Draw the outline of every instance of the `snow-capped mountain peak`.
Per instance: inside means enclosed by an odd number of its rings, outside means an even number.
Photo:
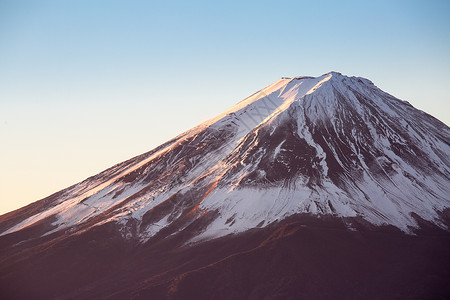
[[[422,219],[446,229],[439,214],[450,207],[450,130],[445,124],[380,90],[369,80],[358,77],[348,77],[336,72],[330,72],[317,77],[284,77],[245,99],[218,116],[182,134],[149,152],[133,158],[32,205],[30,212],[16,217],[4,231],[3,235],[41,224],[49,225],[44,235],[60,232],[79,232],[111,222],[118,225],[124,237],[133,237],[145,241],[158,234],[170,235],[195,228],[191,241],[198,241],[266,226],[296,214],[329,215],[347,220],[351,226],[352,220],[364,220],[376,226],[393,225],[408,233],[418,226],[417,220]]]

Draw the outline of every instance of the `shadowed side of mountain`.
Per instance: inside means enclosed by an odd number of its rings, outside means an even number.
[[[17,254],[8,256],[0,269],[1,295],[7,299],[130,299],[344,299],[394,299],[398,298],[419,299],[425,297],[444,298],[450,296],[450,252],[450,234],[430,224],[427,230],[415,236],[405,234],[392,226],[374,228],[363,220],[346,220],[330,217],[319,218],[311,215],[297,215],[270,226],[191,245],[185,244],[192,237],[191,230],[167,237],[156,236],[144,244],[139,244],[137,240],[126,240],[115,234],[117,229],[111,224],[102,225],[80,234],[45,241],[32,247],[15,246]]]
[[[207,266],[183,274],[162,285],[150,286],[135,294],[133,299],[147,299],[155,296],[170,299],[424,299],[445,299],[450,296],[450,255],[448,251],[450,244],[450,235],[409,236],[395,230],[363,231],[358,232],[326,226],[312,226],[299,223],[290,223],[279,228],[257,247],[251,250],[234,254]]]

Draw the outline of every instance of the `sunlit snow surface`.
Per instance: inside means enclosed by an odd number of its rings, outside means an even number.
[[[135,237],[145,241],[182,216],[190,216],[192,222],[212,211],[215,215],[192,241],[208,239],[267,225],[297,213],[326,214],[342,217],[361,217],[375,225],[391,224],[406,232],[417,226],[413,213],[443,228],[438,213],[450,207],[450,131],[447,125],[380,90],[367,79],[344,76],[332,71],[319,77],[300,77],[279,80],[244,100],[222,114],[182,134],[154,150],[124,162],[63,191],[46,210],[29,217],[5,231],[2,235],[20,230],[52,216],[56,217],[55,228],[45,234],[84,225],[95,226],[115,221],[122,226],[122,234],[127,238]],[[171,208],[148,224],[143,222],[145,213],[150,214],[163,204]],[[196,203],[195,209],[182,203],[184,195]],[[139,229],[129,229],[129,221],[133,221]]]

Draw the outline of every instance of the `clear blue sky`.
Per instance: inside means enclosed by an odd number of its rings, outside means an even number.
[[[97,173],[114,164],[151,149],[172,137],[218,114],[254,92],[283,76],[308,75],[317,76],[332,70],[371,79],[377,86],[450,124],[450,1],[220,1],[74,1],[40,1],[0,0],[0,214],[37,200]]]

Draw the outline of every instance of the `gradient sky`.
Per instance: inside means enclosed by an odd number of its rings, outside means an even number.
[[[0,214],[13,210],[78,182],[132,156],[145,152],[186,130],[222,112],[249,95],[283,76],[311,75],[316,77],[333,69],[344,74],[369,78],[380,88],[450,124],[450,1],[221,1],[118,1],[72,0],[38,1],[0,0]]]

